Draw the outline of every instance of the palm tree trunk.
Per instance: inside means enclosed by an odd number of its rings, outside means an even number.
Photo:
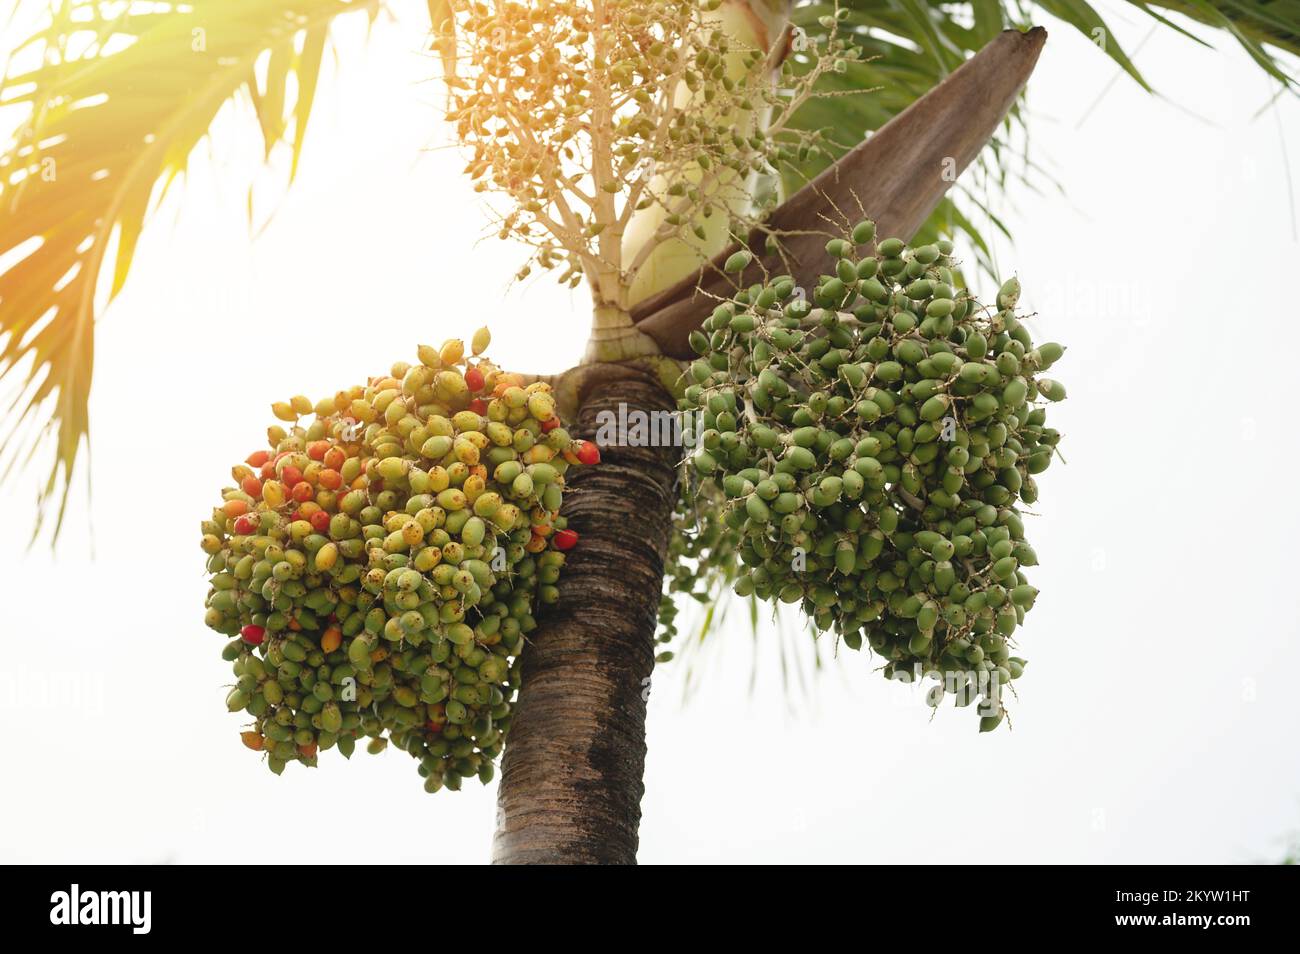
[[[601,447],[601,465],[574,472],[563,512],[581,540],[568,559],[561,582],[562,600],[543,617],[523,655],[522,684],[502,764],[493,863],[635,863],[643,782],[646,706],[664,564],[676,496],[675,479],[680,447],[626,446],[625,432],[616,443]],[[580,402],[577,435],[594,440],[600,412],[652,415],[673,409],[676,403],[651,373],[620,365],[602,365],[587,378]]]

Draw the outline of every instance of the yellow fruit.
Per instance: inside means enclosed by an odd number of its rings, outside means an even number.
[[[473,509],[476,515],[488,518],[492,517],[502,505],[502,498],[497,492],[485,492],[476,497],[473,501]]]
[[[527,402],[529,412],[536,420],[544,422],[550,420],[555,414],[555,400],[549,393],[538,391],[528,397]]]
[[[459,339],[450,339],[445,342],[440,350],[440,359],[444,365],[454,365],[459,363],[464,357],[464,343]]]
[[[484,492],[486,484],[484,476],[472,473],[465,480],[462,486],[462,490],[465,494],[469,502],[472,503]]]
[[[310,399],[303,395],[295,395],[290,400],[291,408],[300,416],[312,413],[314,406]]]
[[[504,504],[498,508],[491,518],[493,523],[500,529],[508,531],[512,529],[519,518],[521,513],[520,509],[516,506],[512,504]]]
[[[477,432],[483,429],[483,421],[481,416],[475,412],[466,410],[456,413],[453,417],[451,422],[454,429],[458,432]]]
[[[468,385],[460,374],[450,371],[443,371],[438,374],[435,387],[438,393],[450,401],[468,394]]]
[[[448,489],[441,492],[437,495],[437,501],[439,506],[448,511],[457,511],[463,509],[467,504],[467,499],[464,493],[457,489]]]
[[[444,416],[438,415],[431,415],[425,425],[427,433],[431,436],[438,436],[455,437],[456,429],[451,420]]]
[[[429,471],[429,488],[432,493],[437,493],[449,487],[451,482],[449,474],[447,470],[441,466],[434,466]]]
[[[417,570],[421,572],[428,572],[438,565],[441,559],[441,550],[437,547],[425,547],[416,553],[412,565]]]
[[[317,570],[326,571],[330,570],[336,563],[339,555],[337,544],[331,541],[320,548],[316,554],[315,563]]]
[[[468,440],[463,436],[456,438],[453,450],[457,460],[467,465],[473,465],[478,463],[479,459],[479,450],[472,441]]]
[[[272,404],[272,411],[275,417],[281,420],[288,422],[296,421],[299,416],[290,403],[286,402],[276,402]]]
[[[371,399],[371,403],[377,413],[384,414],[395,399],[401,395],[398,389],[386,389],[379,392]]]
[[[476,356],[482,354],[489,347],[491,340],[490,330],[486,327],[482,327],[473,334],[471,345],[472,349],[472,353]]]
[[[430,507],[426,507],[421,509],[416,513],[414,518],[424,533],[428,533],[438,526],[437,518],[434,509]]]

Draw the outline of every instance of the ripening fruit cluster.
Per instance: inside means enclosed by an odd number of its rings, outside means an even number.
[[[368,737],[372,753],[392,743],[418,759],[426,790],[455,789],[470,775],[489,782],[509,724],[518,675],[516,660],[539,602],[555,602],[561,565],[578,538],[559,514],[568,467],[600,459],[595,445],[572,439],[561,425],[549,385],[501,371],[480,356],[491,339],[483,328],[473,337],[471,359],[460,340],[420,348],[418,364],[398,363],[386,374],[314,404],[303,396],[272,406],[281,423],[268,429],[269,449],[257,450],[231,472],[235,482],[203,525],[202,548],[210,555],[206,624],[233,639],[223,650],[237,677],[226,706],[254,718],[243,739],[278,775],[290,760],[315,766],[319,752],[333,747],[349,758],[359,737]]]
[[[909,249],[900,239],[881,240],[870,255],[862,249],[874,239],[874,224],[863,221],[848,237],[827,243],[833,269],[806,295],[786,276],[746,288],[715,310],[690,340],[699,357],[689,369],[683,409],[701,414],[703,430],[691,460],[704,488],[724,498],[720,524],[707,535],[740,559],[681,544],[702,570],[731,576],[737,593],[801,606],[821,630],[834,629],[851,649],[866,643],[886,660],[885,674],[893,679],[933,675],[930,704],[937,705],[947,690],[966,703],[1018,677],[1025,661],[1012,655],[1011,637],[1038,595],[1022,571],[1038,561],[1025,536],[1019,503],[1032,504],[1039,496],[1034,477],[1049,466],[1059,440],[1037,399],[1062,400],[1065,387],[1042,375],[1064,352],[1054,342],[1035,347],[1015,310],[1020,288],[1015,278],[1002,285],[994,308],[983,306],[958,285],[947,241]],[[751,257],[742,251],[727,261],[727,271],[743,273]],[[996,728],[1006,712],[982,717],[981,730]]]

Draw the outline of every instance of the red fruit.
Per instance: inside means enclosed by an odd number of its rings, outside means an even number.
[[[262,485],[259,479],[253,476],[249,476],[244,478],[241,484],[241,489],[247,494],[255,499],[260,499],[262,494]]]
[[[488,402],[480,398],[476,398],[470,402],[469,409],[475,413],[481,415],[486,415],[488,410]]]
[[[295,502],[302,503],[312,499],[314,496],[314,490],[310,484],[305,481],[300,481],[293,486],[291,493],[292,498]]]
[[[601,459],[599,448],[594,442],[586,441],[581,441],[576,451],[578,457],[581,463],[588,466],[598,464]]]
[[[541,423],[541,430],[544,432],[548,432],[560,426],[560,421],[557,415],[552,417]]]
[[[437,733],[441,732],[446,723],[445,712],[445,707],[440,703],[428,706],[428,719],[425,726],[432,732]]]
[[[326,468],[337,471],[341,469],[348,457],[341,448],[335,446],[330,448],[324,455],[323,462]]]
[[[261,467],[260,472],[260,476],[265,480],[275,479],[277,475],[274,463],[268,460]]]
[[[330,523],[330,514],[323,510],[321,510],[312,514],[309,520],[313,528],[319,533],[327,533]]]
[[[281,479],[286,486],[293,487],[303,479],[302,472],[297,468],[291,465],[286,465],[281,472]]]
[[[246,463],[251,467],[256,468],[261,468],[270,458],[270,452],[266,450],[258,450],[249,455],[246,459]]]
[[[470,392],[478,392],[484,387],[485,381],[482,371],[475,367],[468,368],[464,375],[465,380]]]
[[[579,538],[575,531],[568,529],[558,530],[552,537],[552,540],[556,549],[563,551],[571,550],[577,543]]]
[[[307,453],[310,458],[318,461],[323,460],[324,456],[331,446],[329,441],[313,441],[307,445]]]
[[[259,645],[263,642],[265,634],[265,629],[259,625],[245,625],[241,630],[241,636],[244,641],[252,645]]]
[[[320,486],[325,489],[330,490],[337,490],[342,484],[342,477],[336,470],[330,469],[322,469],[318,475],[317,479]]]
[[[258,526],[258,521],[254,516],[248,515],[244,515],[235,520],[234,527],[234,532],[239,535],[249,535],[255,532]]]

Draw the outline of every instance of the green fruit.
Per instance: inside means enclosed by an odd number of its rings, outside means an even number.
[[[1014,277],[1005,282],[999,290],[996,301],[999,309],[1004,310],[1014,309],[1018,302],[1021,291],[1020,281]]]
[[[746,250],[742,250],[734,253],[728,258],[724,264],[724,271],[730,274],[742,272],[750,263],[753,258],[753,254]]]
[[[941,394],[930,397],[922,406],[920,412],[921,420],[934,422],[944,416],[948,408],[948,396]]]
[[[1061,383],[1053,379],[1039,378],[1036,382],[1038,392],[1046,399],[1054,402],[1064,400],[1066,396],[1066,389]]]
[[[771,513],[768,507],[759,496],[755,495],[747,498],[745,505],[746,512],[750,519],[757,523],[764,524],[768,522],[771,517]]]
[[[868,220],[861,221],[853,228],[851,237],[854,244],[859,245],[864,245],[872,241],[875,235],[875,227],[874,223]]]
[[[1013,379],[1002,389],[1001,402],[1005,407],[1015,408],[1023,404],[1027,395],[1027,386],[1024,379],[1018,377]]]
[[[1065,349],[1061,345],[1054,342],[1049,342],[1038,346],[1033,353],[1037,356],[1038,367],[1042,370],[1046,370],[1062,357]]]

